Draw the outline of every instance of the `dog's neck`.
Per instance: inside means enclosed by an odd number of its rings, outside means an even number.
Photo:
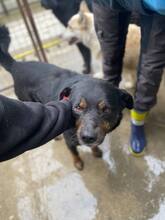
[[[91,49],[93,56],[96,60],[100,59],[101,57],[101,50],[100,46],[96,33],[94,25],[94,17],[92,13],[88,13],[88,17],[90,17],[90,24],[87,32],[89,33],[84,33],[83,39],[83,43],[88,47]]]

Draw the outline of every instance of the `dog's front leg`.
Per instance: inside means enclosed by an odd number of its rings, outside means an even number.
[[[92,148],[92,152],[94,156],[94,157],[101,158],[103,153],[102,152],[99,148],[98,146],[93,146]]]
[[[69,146],[68,144],[68,147],[71,153],[73,158],[74,166],[79,170],[83,170],[84,166],[84,162],[82,160],[79,155],[79,153],[76,146],[70,146],[72,145]]]
[[[79,170],[83,170],[84,166],[84,162],[82,160],[79,155],[79,153],[77,149],[78,144],[79,145],[77,137],[75,130],[76,129],[70,129],[64,132],[64,138],[67,146],[71,153],[73,158],[74,166]]]

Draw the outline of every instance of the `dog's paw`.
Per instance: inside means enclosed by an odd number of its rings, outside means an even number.
[[[74,161],[74,164],[75,168],[79,170],[80,171],[82,171],[84,168],[84,162],[80,159],[76,161]]]
[[[120,83],[119,88],[124,89],[131,89],[135,88],[135,83],[132,81],[128,81],[127,79],[127,81],[123,79]]]
[[[131,89],[134,88],[135,84],[134,86],[133,82],[128,82],[130,81],[124,83],[124,87],[127,89]]]
[[[103,154],[103,152],[97,147],[93,147],[92,150],[93,156],[99,158],[101,158]]]

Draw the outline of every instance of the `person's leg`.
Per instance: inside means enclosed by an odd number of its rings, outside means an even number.
[[[96,32],[101,46],[103,57],[103,66],[104,78],[113,84],[117,86],[118,86],[121,80],[121,76],[123,60],[124,53],[125,47],[126,36],[127,34],[129,21],[130,19],[130,13],[125,11],[124,12],[113,10],[111,8],[103,6],[98,5],[97,3],[93,2],[93,8]]]
[[[131,149],[133,152],[138,154],[142,152],[147,144],[145,136],[144,127],[144,123],[147,113],[156,103],[157,94],[160,84],[165,63],[165,16],[157,15],[159,14],[155,14],[151,16],[141,16],[141,36],[142,34],[141,43],[141,49],[140,60],[138,68],[138,74],[137,85],[135,94],[135,98],[134,109],[131,114],[132,121],[131,129],[132,127],[131,136]]]

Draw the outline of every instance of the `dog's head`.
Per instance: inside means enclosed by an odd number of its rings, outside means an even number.
[[[60,95],[60,100],[67,96],[71,100],[73,107],[73,112],[76,119],[76,124],[77,136],[80,144],[85,144],[92,147],[100,144],[103,142],[105,135],[113,130],[119,125],[122,118],[122,111],[125,107],[129,109],[133,108],[133,100],[130,94],[123,90],[114,87],[106,81],[97,79],[88,78],[77,83],[71,88],[66,88],[62,91]]]
[[[67,30],[65,32],[62,37],[66,40],[69,41],[70,44],[81,42],[84,42],[85,40],[84,38],[88,37],[91,30],[92,29],[94,28],[93,19],[93,15],[89,10],[87,4],[86,5],[85,1],[82,1],[80,5],[80,8],[78,13],[72,16],[68,22]]]

